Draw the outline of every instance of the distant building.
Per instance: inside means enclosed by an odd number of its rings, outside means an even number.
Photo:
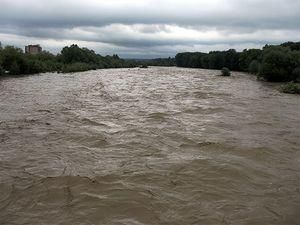
[[[42,47],[39,46],[41,45],[27,45],[29,46],[25,46],[25,53],[28,54],[37,54],[42,52]]]

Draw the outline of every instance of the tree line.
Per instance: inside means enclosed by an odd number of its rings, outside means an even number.
[[[165,67],[176,66],[175,58],[167,57],[169,58],[162,58],[146,59],[134,59],[134,61],[140,65],[145,66],[158,66]]]
[[[81,48],[77,45],[73,45],[64,47],[59,54],[55,55],[45,51],[41,53],[33,55],[24,53],[22,49],[7,45],[4,49],[0,48],[0,75],[7,73],[12,75],[25,74],[32,74],[46,72],[61,72],[65,73],[107,68],[126,68],[135,67],[139,65],[162,66],[172,66],[196,68],[211,69],[221,69],[225,67],[231,70],[248,72],[253,74],[257,74],[259,78],[269,81],[281,82],[300,80],[300,42],[287,42],[280,45],[267,45],[262,49],[246,49],[241,52],[231,49],[224,51],[212,51],[208,53],[196,52],[190,52],[178,53],[175,58],[161,58],[149,60],[129,60],[121,59],[118,55],[108,56],[102,56],[87,48]]]
[[[300,78],[300,42],[287,42],[280,45],[267,45],[262,49],[246,49],[241,52],[238,52],[232,48],[226,51],[212,51],[208,53],[196,52],[192,52],[178,53],[175,58],[176,65],[179,67],[200,68],[207,69],[221,69],[225,66],[231,70],[248,72],[253,74],[257,74],[259,78],[265,79],[267,81],[280,82],[293,81]]]
[[[11,46],[7,46],[3,48],[0,48],[0,75],[7,73],[12,75],[27,74],[32,74],[46,72],[64,72],[62,73],[83,71],[106,68],[122,68],[133,67],[137,66],[136,62],[129,60],[120,59],[118,55],[108,56],[102,56],[87,48],[81,48],[77,45],[65,46],[61,51],[60,54],[55,55],[48,52],[44,51],[38,54],[25,54],[22,49]]]

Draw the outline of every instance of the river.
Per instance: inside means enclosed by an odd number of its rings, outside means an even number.
[[[1,78],[0,86],[0,225],[32,224],[47,225],[227,225],[298,225],[300,219],[300,96],[279,93],[275,84],[260,82],[253,76],[236,72],[230,77],[218,77],[219,71],[194,69],[152,67],[148,69],[109,69],[70,74],[48,73],[30,76]]]

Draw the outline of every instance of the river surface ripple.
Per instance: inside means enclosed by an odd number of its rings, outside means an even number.
[[[279,93],[275,85],[256,81],[254,76],[234,72],[232,77],[216,77],[220,71],[192,69],[152,67],[148,69],[112,69],[70,74],[45,74],[15,78],[1,78],[0,87],[0,225],[34,224],[51,225],[90,225],[94,224],[109,225],[242,225],[269,225],[300,224],[300,96]]]

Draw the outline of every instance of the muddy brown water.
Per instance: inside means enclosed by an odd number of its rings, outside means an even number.
[[[260,83],[252,76],[234,72],[232,77],[217,77],[218,71],[191,69],[153,67],[148,69],[115,69],[69,74],[46,74],[14,78],[2,78],[0,84],[0,224],[83,225],[218,225],[271,225],[300,224],[300,97],[280,93],[273,84]]]

